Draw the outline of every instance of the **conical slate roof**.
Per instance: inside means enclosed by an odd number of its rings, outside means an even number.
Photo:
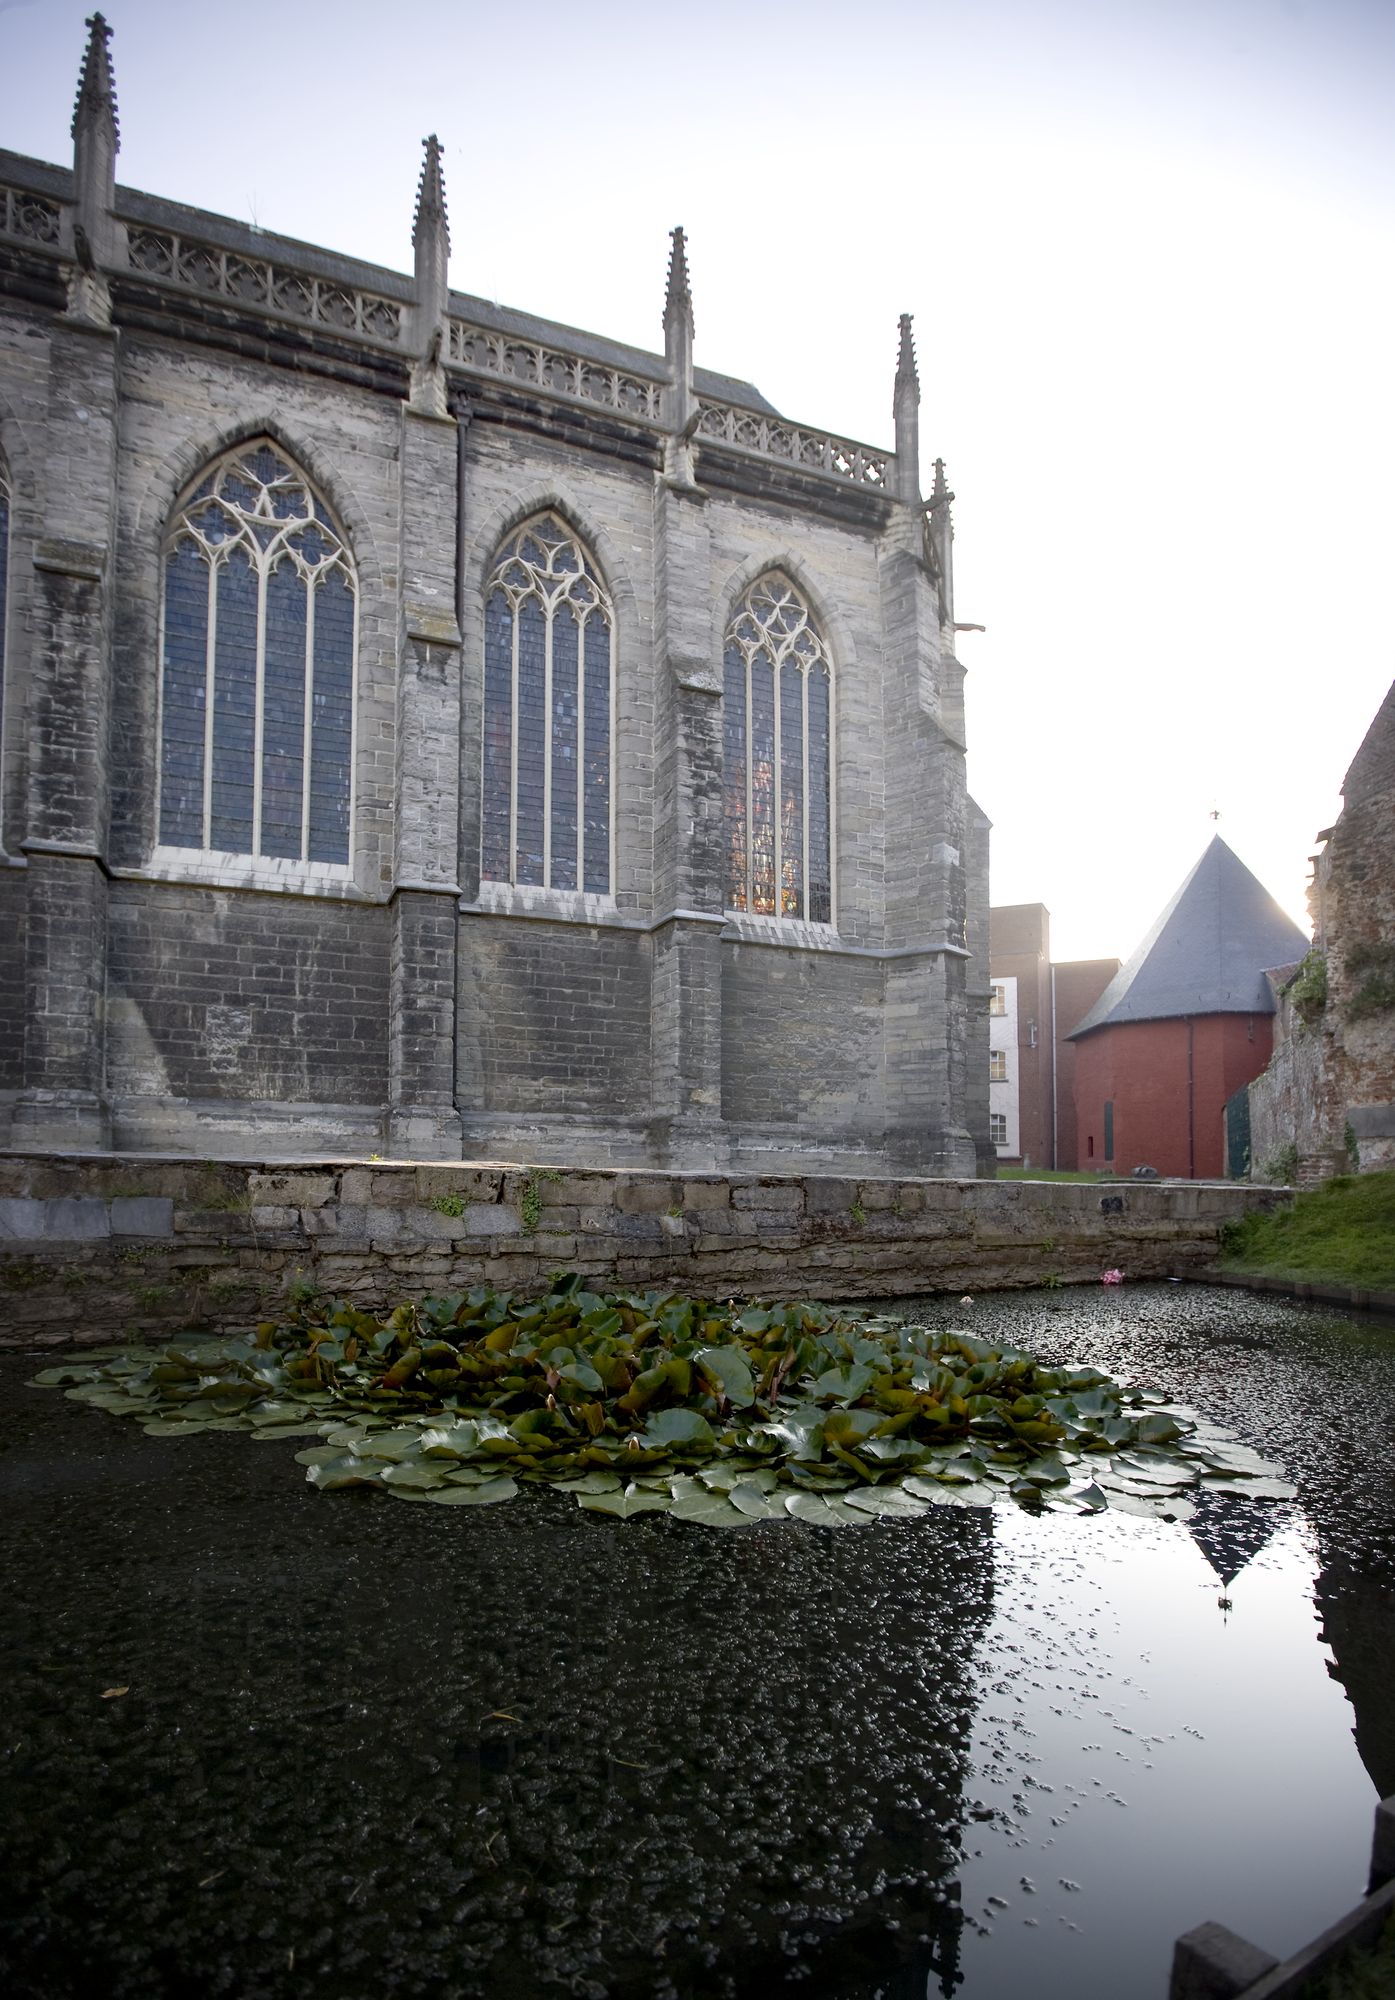
[[[1272,1013],[1275,1005],[1263,972],[1302,958],[1310,946],[1306,937],[1220,837],[1216,836],[1135,952],[1067,1039],[1075,1039],[1109,1024],[1224,1013]]]

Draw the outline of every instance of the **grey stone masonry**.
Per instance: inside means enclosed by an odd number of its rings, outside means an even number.
[[[954,655],[950,499],[939,464],[929,502],[921,495],[920,390],[908,315],[900,324],[890,452],[784,419],[753,386],[698,367],[688,244],[673,232],[660,352],[648,353],[453,291],[441,141],[427,140],[415,193],[402,170],[406,275],[120,186],[110,29],[91,22],[69,169],[0,151],[0,470],[11,498],[0,790],[0,1147],[170,1151],[233,1158],[371,1153],[448,1161],[488,1152],[550,1164],[743,1173],[772,1168],[961,1177],[986,1161],[987,827],[965,797],[962,671]],[[828,667],[827,781],[822,721],[802,718],[808,660],[749,695],[751,720],[728,713],[727,638],[753,587],[774,578],[806,615]],[[516,618],[501,671],[496,576],[506,542],[544,515],[574,540],[601,591],[580,674],[571,610]],[[294,487],[332,531],[352,609],[340,659],[325,577],[273,550]],[[257,455],[285,469],[238,569],[206,486]],[[577,826],[604,863],[576,881]],[[609,687],[593,642],[604,629],[613,650]]]
[[[423,1164],[317,1160],[203,1161],[139,1154],[73,1157],[34,1154],[0,1157],[0,1284],[6,1298],[0,1345],[90,1341],[195,1324],[230,1329],[284,1308],[288,1286],[307,1283],[369,1306],[486,1283],[526,1293],[541,1292],[559,1269],[630,1288],[674,1287],[699,1296],[819,1297],[830,1300],[1098,1281],[1104,1268],[1121,1267],[1129,1278],[1188,1275],[1212,1261],[1224,1223],[1289,1198],[1275,1190],[1204,1184],[1097,1185],[656,1171],[548,1169],[488,1161]]]

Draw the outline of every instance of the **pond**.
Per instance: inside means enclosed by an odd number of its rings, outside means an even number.
[[[660,1514],[616,1522],[537,1489],[492,1509],[409,1507],[362,1490],[321,1496],[304,1484],[294,1445],[222,1433],[168,1440],[26,1384],[33,1358],[0,1357],[0,1461],[9,1551],[0,1629],[6,1779],[0,1794],[0,1971],[20,1997],[466,2000],[673,2000],[790,1991],[842,2000],[1101,2000],[1165,1994],[1173,1937],[1211,1916],[1283,1955],[1363,1894],[1373,1801],[1395,1789],[1395,1721],[1386,1692],[1395,1625],[1395,1327],[1310,1306],[1200,1288],[1128,1286],[924,1303],[916,1316],[1146,1380],[1257,1446],[1300,1485],[1298,1504],[1206,1496],[1191,1523],[939,1510],[925,1520],[850,1530],[771,1522],[720,1534]]]

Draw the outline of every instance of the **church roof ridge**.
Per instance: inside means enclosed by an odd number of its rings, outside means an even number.
[[[1218,833],[1212,839],[1150,929],[1095,1004],[1065,1039],[1074,1040],[1103,1027],[1130,1022],[1233,1013],[1273,1014],[1276,1005],[1264,971],[1306,953],[1308,939]]]

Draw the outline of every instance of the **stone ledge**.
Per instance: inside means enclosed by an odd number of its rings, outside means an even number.
[[[486,1281],[523,1293],[542,1290],[560,1268],[642,1289],[673,1286],[722,1295],[804,1294],[848,1298],[1090,1282],[1112,1264],[1134,1277],[1213,1276],[1222,1222],[1274,1202],[1274,1190],[1167,1183],[1130,1188],[1126,1214],[1104,1215],[1076,1184],[849,1178],[835,1175],[674,1173],[540,1167],[490,1161],[449,1164],[366,1160],[220,1161],[144,1156],[13,1154],[0,1158],[0,1279],[8,1298],[0,1344],[29,1345],[56,1332],[75,1342],[196,1323],[230,1329],[274,1307],[290,1285],[308,1282],[372,1307],[431,1290],[462,1290]],[[1395,1303],[1368,1295],[1377,1310]]]

